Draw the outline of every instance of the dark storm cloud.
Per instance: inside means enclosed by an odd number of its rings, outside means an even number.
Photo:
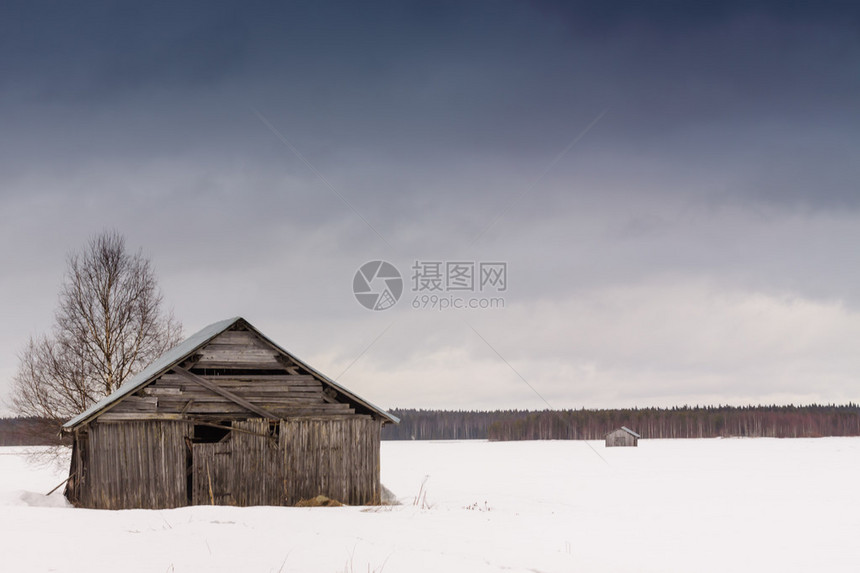
[[[179,108],[190,122],[216,121],[228,103],[240,106],[248,98],[309,131],[332,131],[344,145],[371,144],[395,151],[402,143],[467,146],[523,153],[538,148],[539,153],[608,106],[614,144],[708,122],[740,122],[776,116],[825,117],[852,109],[857,97],[857,10],[845,5],[824,4],[813,9],[772,4],[720,4],[714,7],[668,3],[543,3],[456,3],[438,4],[392,3],[320,5],[316,3],[192,3],[118,5],[111,3],[42,6],[6,4],[1,26],[4,85],[32,105],[69,106],[86,110],[128,104],[124,112],[149,112],[173,120]],[[205,111],[199,118],[187,112],[195,103]]]
[[[352,160],[385,161],[412,173],[458,173],[502,157],[535,174],[602,110],[608,113],[582,146],[592,168],[604,163],[606,172],[628,171],[631,181],[648,175],[618,164],[618,156],[698,164],[707,170],[744,172],[744,180],[708,195],[736,200],[819,208],[858,207],[856,145],[860,122],[855,111],[860,96],[858,10],[848,4],[721,3],[704,5],[677,3],[371,3],[196,3],[133,4],[5,3],[0,23],[1,113],[9,134],[0,148],[12,174],[34,157],[68,165],[99,158],[190,156],[216,162],[241,155],[264,165],[281,152],[250,111],[252,105],[260,109],[328,173]],[[368,204],[392,206],[409,193],[389,191],[388,181],[374,181],[360,191]],[[438,182],[436,193],[461,196],[457,181]],[[493,195],[492,189],[472,184],[472,197]],[[285,170],[297,174],[304,169],[287,158]]]
[[[255,118],[250,106],[257,108],[374,220],[400,220],[458,204],[454,217],[472,218],[479,230],[537,178],[549,161],[603,110],[607,112],[585,140],[541,181],[534,218],[545,217],[547,206],[599,202],[614,207],[644,193],[674,201],[743,202],[818,209],[856,208],[858,101],[858,11],[849,4],[718,3],[444,3],[228,3],[188,2],[139,5],[92,2],[81,4],[4,3],[0,27],[3,137],[0,152],[7,176],[29,172],[34,161],[61,171],[97,161],[184,159],[206,168],[229,165],[265,173],[244,192],[266,202],[287,200],[272,178],[278,172],[318,189],[319,181]],[[172,198],[179,203],[201,200],[211,176],[201,172],[200,180]],[[294,185],[290,200],[301,203],[308,195]],[[691,175],[667,180],[664,175],[685,170]],[[213,183],[212,202],[225,199]]]
[[[38,101],[63,101],[95,106],[128,92],[156,83],[172,88],[210,85],[226,75],[235,72],[234,65],[241,60],[245,38],[243,29],[231,15],[234,10],[221,7],[216,3],[147,3],[85,2],[74,5],[66,2],[9,2],[2,7],[2,64],[7,73],[4,83],[6,87],[21,81],[30,84],[24,93]]]

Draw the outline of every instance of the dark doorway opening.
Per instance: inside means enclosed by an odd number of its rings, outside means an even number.
[[[209,425],[195,424],[193,440],[194,443],[217,443],[225,440],[230,435],[231,429],[228,427],[217,427],[213,425]]]

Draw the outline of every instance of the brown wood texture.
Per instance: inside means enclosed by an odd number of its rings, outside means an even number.
[[[230,443],[199,443],[192,446],[193,455],[192,478],[192,505],[236,505],[233,493],[233,484],[232,450]]]
[[[210,381],[205,378],[192,373],[180,367],[176,366],[172,370],[211,391],[222,396],[231,402],[265,418],[276,418],[276,416],[264,408],[250,402],[246,399],[222,387],[216,383]]]
[[[269,423],[265,420],[234,421],[233,426],[243,431],[233,432],[227,441],[215,444],[194,444],[193,496],[191,501],[196,505],[237,505],[241,506],[264,505],[284,505],[283,468],[278,451],[277,442],[268,435]]]
[[[341,419],[294,419],[281,421],[279,441],[284,457],[286,477],[286,503],[292,506],[302,499],[309,499],[318,495],[324,495],[347,504],[358,505],[379,503],[379,441],[381,422],[366,416],[354,416]]]
[[[186,458],[184,440],[189,428],[186,423],[170,421],[131,421],[118,424],[91,423],[89,430],[89,440],[85,472],[79,486],[80,503],[86,507],[106,509],[151,508],[156,509],[176,507],[186,505]]]
[[[193,504],[238,505],[293,505],[302,499],[323,495],[353,505],[379,503],[379,422],[363,415],[336,419],[298,419],[280,422],[278,441],[269,435],[269,422],[265,420],[250,420],[233,423],[247,432],[233,432],[228,441],[212,444],[194,444]]]

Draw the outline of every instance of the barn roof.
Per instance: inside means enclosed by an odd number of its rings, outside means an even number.
[[[621,429],[622,430],[633,436],[637,438],[641,438],[641,436],[637,433],[630,429],[625,426],[622,426]]]
[[[249,330],[253,332],[281,353],[305,369],[324,384],[332,387],[349,399],[367,408],[385,420],[399,424],[399,418],[361,398],[291,354],[272,341],[241,317],[235,317],[217,322],[205,327],[162,355],[139,373],[126,381],[115,391],[64,424],[63,429],[71,429],[96,417],[104,410],[140,389],[184,360],[213,339],[240,322]]]

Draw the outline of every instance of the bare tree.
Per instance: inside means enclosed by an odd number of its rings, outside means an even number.
[[[107,231],[90,240],[86,250],[69,254],[65,279],[60,292],[54,327],[51,334],[31,338],[20,355],[19,368],[13,380],[12,404],[19,415],[40,417],[49,421],[47,429],[54,435],[61,424],[118,388],[122,383],[181,340],[181,324],[162,308],[163,299],[151,262],[139,251],[134,255],[127,253],[124,237],[116,231]]]

